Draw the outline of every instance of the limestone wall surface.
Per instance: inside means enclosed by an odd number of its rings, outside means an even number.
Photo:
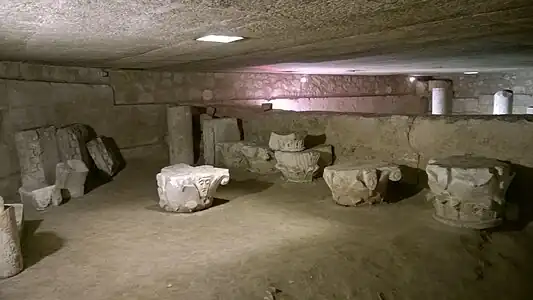
[[[333,145],[337,160],[343,161],[348,160],[377,159],[396,162],[400,164],[423,169],[429,159],[457,155],[483,156],[507,161],[527,167],[533,167],[533,118],[520,115],[512,116],[391,116],[324,113],[305,113],[270,111],[271,112],[242,114],[245,139],[262,143],[266,143],[270,131],[308,130],[311,135],[324,135],[323,142]]]
[[[48,125],[60,126],[75,123],[89,124],[98,134],[113,137],[125,156],[130,154],[136,156],[143,152],[163,147],[166,130],[166,105],[114,105],[114,91],[105,72],[98,69],[28,65],[20,63],[0,63],[0,195],[8,196],[19,188],[19,165],[14,143],[14,135],[16,131]]]

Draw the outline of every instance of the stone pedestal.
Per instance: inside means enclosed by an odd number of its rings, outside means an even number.
[[[47,185],[54,184],[55,180],[55,167],[59,160],[59,156],[56,137],[56,128],[52,126],[48,127],[21,131],[15,134],[15,142],[21,170],[21,177],[22,185],[26,186]]]
[[[389,180],[394,181],[399,181],[402,175],[398,166],[392,164],[377,162],[367,162],[369,163],[355,164],[348,163],[325,167],[323,177],[332,192],[333,200],[338,204],[344,206],[356,206],[364,204],[375,204],[383,202],[386,193]]]
[[[304,132],[299,132],[283,134],[279,134],[272,131],[269,141],[269,148],[275,151],[296,152],[303,151],[305,148],[304,141],[307,134]]]
[[[191,109],[189,106],[176,106],[172,107],[167,107],[168,142],[170,163],[173,164],[183,163],[192,165],[194,161],[193,134],[193,119]]]
[[[286,180],[290,182],[303,183],[311,182],[315,174],[319,170],[318,162],[321,154],[317,151],[305,150],[300,152],[294,152],[276,151],[274,152],[277,163],[275,167],[281,172]]]
[[[16,218],[15,207],[11,206],[5,206],[0,196],[0,278],[7,278],[15,275],[19,273],[23,270],[23,264],[19,231]]]
[[[111,177],[117,174],[121,167],[121,160],[119,151],[117,147],[115,147],[114,142],[109,138],[101,136],[94,139],[87,143],[87,147],[90,154],[97,168],[106,174]]]
[[[444,159],[430,160],[426,168],[428,176],[428,181],[435,210],[435,219],[446,224],[454,226],[481,229],[497,226],[502,222],[505,211],[505,193],[513,177],[508,164],[497,160],[475,157],[452,156]]]
[[[502,90],[494,94],[493,103],[493,115],[499,115],[512,114],[513,100],[513,91],[511,90]]]
[[[217,143],[226,142],[236,142],[241,140],[241,136],[238,124],[237,119],[233,118],[220,118],[216,119],[206,119],[203,121],[202,128],[204,163],[208,165],[220,165],[221,158],[217,156],[216,145]]]
[[[194,167],[184,164],[176,164],[162,169],[160,173],[156,176],[158,186],[159,202],[160,207],[169,212],[189,213],[205,209],[209,207],[213,204],[213,196],[219,185],[224,185],[228,183],[230,178],[228,169],[216,168],[208,165]]]
[[[42,210],[46,209],[50,205],[58,206],[62,203],[62,199],[61,192],[55,185],[45,186],[23,186],[19,188],[19,192],[22,204],[32,203],[36,210]]]
[[[58,163],[56,167],[56,188],[62,190],[67,190],[70,198],[76,198],[80,197],[84,195],[84,188],[87,175],[89,170],[84,163],[80,160],[68,160],[64,163]]]
[[[60,158],[61,161],[74,160],[79,160],[83,162],[88,166],[91,164],[91,157],[85,144],[92,139],[94,132],[88,125],[80,124],[73,124],[58,129],[56,133]]]

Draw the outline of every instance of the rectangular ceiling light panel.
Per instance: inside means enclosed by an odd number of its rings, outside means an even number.
[[[233,36],[215,35],[207,35],[197,39],[197,41],[213,42],[222,43],[229,43],[244,39],[243,37],[237,36]]]

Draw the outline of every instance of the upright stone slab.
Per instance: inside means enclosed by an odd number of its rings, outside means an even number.
[[[227,142],[235,142],[240,141],[241,137],[240,131],[238,126],[238,122],[236,118],[217,118],[219,119],[204,120],[202,129],[204,152],[203,150],[204,158],[204,163],[208,165],[214,165],[219,166],[221,163],[221,158],[220,154],[217,154],[216,147],[216,143]]]
[[[514,176],[511,172],[510,165],[497,160],[479,157],[452,156],[447,158],[430,160],[426,168],[428,179],[428,184],[431,190],[431,196],[435,210],[434,218],[443,223],[454,226],[481,229],[497,226],[502,222],[505,212],[505,194]]]
[[[53,125],[48,127],[20,131],[15,134],[15,140],[21,171],[21,180],[23,186],[28,186],[47,185],[54,184],[55,180],[55,167],[59,160],[59,155],[56,137],[56,129]]]
[[[194,162],[193,135],[193,120],[191,108],[190,106],[176,106],[172,107],[167,107],[168,142],[170,163],[173,164],[183,163],[192,165]]]
[[[87,175],[89,170],[86,166],[83,161],[79,160],[68,160],[62,163],[58,163],[56,167],[56,182],[55,187],[61,190],[67,190],[70,198],[76,198],[80,197],[84,195],[84,188]]]
[[[392,164],[379,162],[365,162],[360,164],[352,163],[340,164],[326,167],[323,173],[323,177],[332,192],[333,200],[338,204],[344,206],[356,206],[364,204],[374,204],[381,203],[385,196],[387,189],[388,181],[399,181],[402,177],[401,172],[398,166]]]
[[[2,197],[0,197],[0,278],[6,278],[11,277],[19,273],[23,270],[23,262],[20,242],[20,238],[16,216],[15,207],[11,206],[5,206]]]
[[[58,129],[56,133],[60,157],[61,161],[76,160],[80,160],[87,166],[89,166],[91,162],[91,158],[87,148],[86,143],[95,137],[91,136],[93,130],[88,125],[82,124],[73,124]]]
[[[115,175],[119,171],[121,166],[120,155],[119,150],[113,147],[111,139],[103,136],[92,140],[87,143],[87,147],[90,154],[97,168],[106,174],[111,177]]]
[[[512,114],[513,102],[513,91],[511,90],[503,90],[495,93],[493,99],[493,114],[496,115],[501,115]]]
[[[228,169],[216,168],[208,165],[194,167],[184,164],[178,164],[163,168],[156,178],[158,186],[159,202],[160,207],[169,212],[189,213],[205,209],[209,207],[213,204],[213,196],[219,185],[224,185],[228,183],[230,178]]]

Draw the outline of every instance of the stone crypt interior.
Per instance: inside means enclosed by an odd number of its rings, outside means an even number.
[[[308,0],[68,1],[2,0],[0,12],[0,300],[226,299],[230,300],[349,299],[388,300],[533,299],[533,190],[533,21],[531,0],[441,1],[382,0]]]

